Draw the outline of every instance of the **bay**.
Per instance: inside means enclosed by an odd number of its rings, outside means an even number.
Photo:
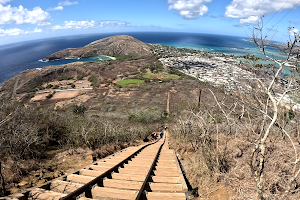
[[[30,41],[0,46],[0,85],[5,81],[23,71],[28,69],[41,68],[50,65],[59,65],[77,61],[77,59],[70,59],[45,62],[41,62],[42,59],[53,53],[66,48],[75,48],[82,47],[96,40],[115,35],[123,34],[132,36],[146,43],[154,43],[177,47],[184,48],[190,48],[214,52],[237,55],[244,55],[248,54],[263,58],[262,54],[258,51],[257,47],[249,42],[248,38],[244,37],[197,33],[173,32],[132,32],[128,33],[105,33],[61,37]],[[268,55],[275,56],[275,58],[281,58],[279,55],[279,51],[273,47],[267,45],[267,51]],[[109,59],[106,57],[98,57],[94,58],[81,59],[78,61],[90,61],[102,59]]]

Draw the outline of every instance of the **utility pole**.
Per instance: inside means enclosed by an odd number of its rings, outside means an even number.
[[[201,95],[202,91],[203,90],[199,89],[199,94],[198,107],[200,111],[200,107]]]

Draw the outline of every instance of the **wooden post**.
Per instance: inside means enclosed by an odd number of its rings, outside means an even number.
[[[166,109],[167,115],[168,118],[170,114],[170,109],[169,104],[170,106],[169,102],[170,98],[170,92],[168,92],[167,95],[167,107]]]
[[[198,107],[200,111],[200,107],[201,95],[202,91],[203,90],[199,89],[199,94]]]

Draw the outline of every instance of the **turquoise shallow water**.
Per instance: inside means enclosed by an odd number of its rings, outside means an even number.
[[[75,62],[81,61],[82,62],[93,61],[110,60],[111,60],[111,58],[104,56],[98,56],[94,57],[87,58],[75,59],[71,59],[73,58],[67,59],[56,60],[44,62],[45,63],[47,63],[49,65],[61,65],[70,63]],[[42,62],[44,61],[40,60],[38,61]]]
[[[278,66],[275,62],[267,60],[267,58],[262,54],[254,43],[245,38],[238,37],[232,36],[227,36],[219,37],[219,35],[209,35],[203,38],[197,38],[197,34],[192,36],[188,37],[190,39],[178,40],[175,42],[160,42],[162,44],[179,48],[189,48],[199,50],[229,54],[237,56],[241,56],[249,54],[262,59],[257,62],[251,63],[244,62],[244,59],[238,59],[245,63],[253,65],[254,64],[270,64]],[[279,50],[271,46],[266,46],[265,51],[267,55],[278,60],[282,59],[286,59],[286,56],[282,55]],[[289,74],[291,67],[284,66],[283,74]]]
[[[259,58],[266,59],[264,55],[259,51],[257,47],[250,44],[242,39],[240,39],[240,44],[235,47],[210,46],[195,44],[188,44],[168,43],[162,43],[162,44],[179,48],[189,48],[199,50],[214,52],[222,53],[227,54],[231,54],[237,56],[241,56],[249,54]],[[267,46],[266,49],[266,54],[277,59],[283,59],[286,57],[282,55],[281,55],[279,51],[273,47]]]
[[[82,47],[96,40],[115,35],[125,34],[130,35],[141,41],[148,43],[154,43],[167,45],[177,47],[191,48],[214,52],[237,55],[244,55],[248,54],[263,58],[262,54],[258,51],[257,47],[250,43],[246,37],[241,37],[221,35],[216,35],[212,34],[172,32],[173,33],[163,32],[130,32],[128,33],[112,33],[85,35],[70,36],[31,41],[0,46],[0,85],[6,80],[26,69],[41,68],[50,65],[59,65],[79,61],[86,61],[105,60],[110,58],[104,57],[98,57],[76,60],[78,59],[69,59],[46,62],[41,62],[40,60],[57,51],[67,48],[75,48]],[[268,45],[267,49],[268,55],[273,56],[278,59],[281,58],[278,50]]]

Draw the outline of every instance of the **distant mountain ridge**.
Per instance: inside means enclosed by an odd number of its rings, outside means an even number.
[[[43,61],[47,61],[52,60],[70,58],[85,58],[98,56],[103,55],[109,56],[128,55],[133,55],[139,58],[152,55],[152,52],[149,45],[139,40],[127,35],[117,35],[98,40],[91,43],[81,48],[68,48],[54,53],[50,55],[43,59]]]

